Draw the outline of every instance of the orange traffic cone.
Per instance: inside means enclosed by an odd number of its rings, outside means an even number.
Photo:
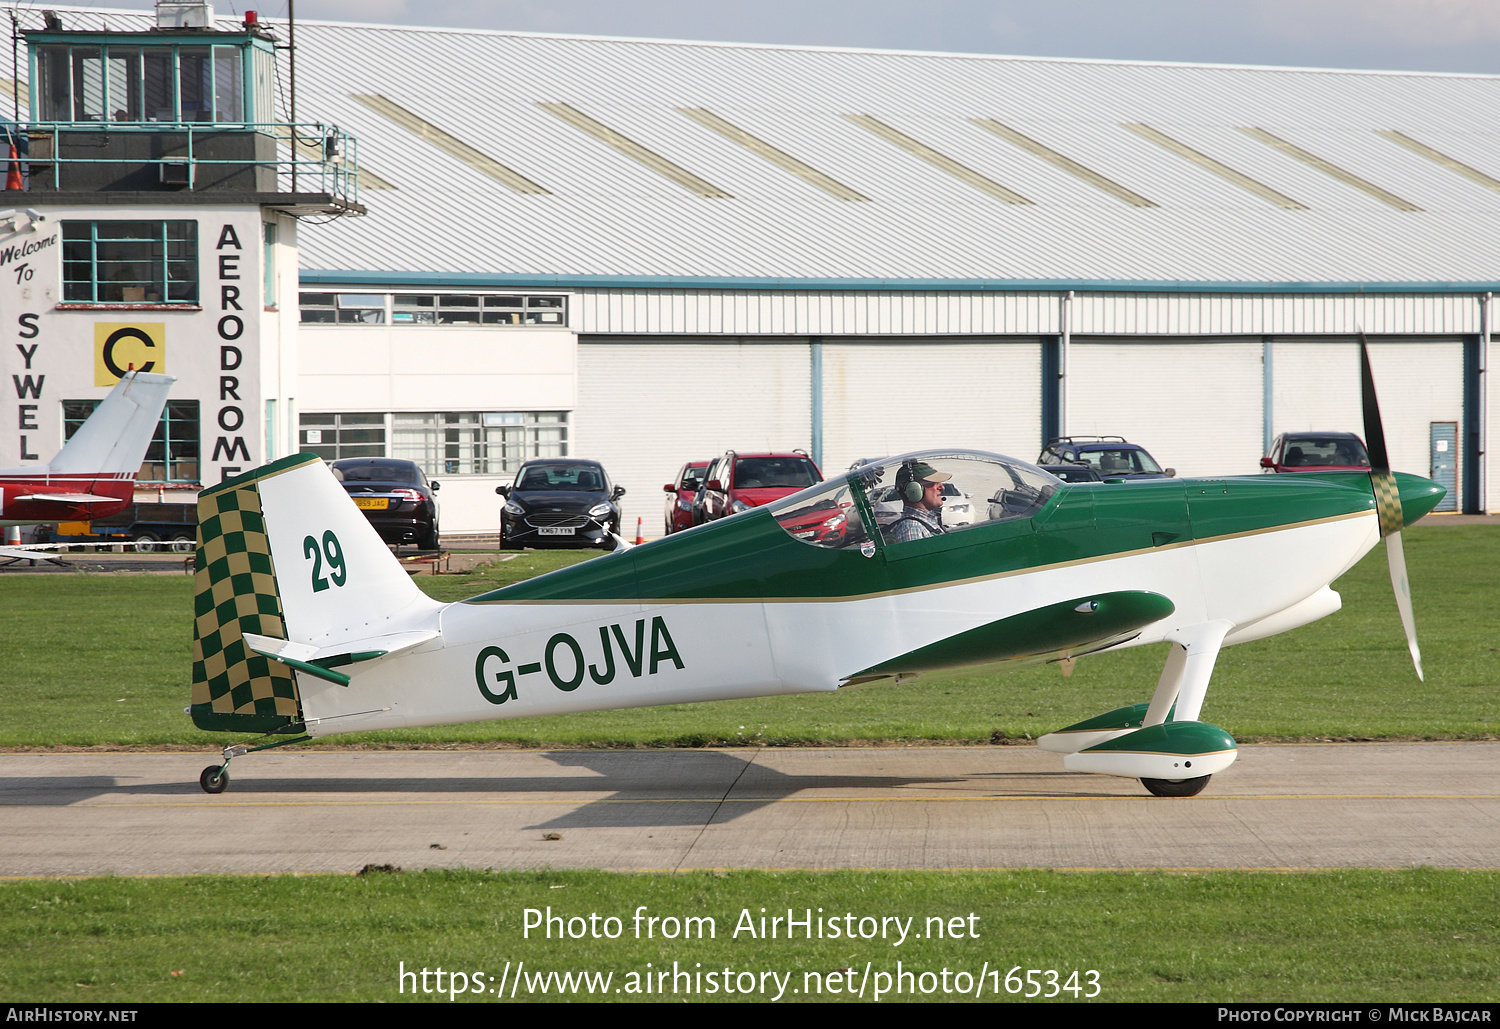
[[[13,142],[9,148],[9,160],[5,191],[20,190],[24,189],[21,173],[17,146]]]
[[[642,519],[638,516],[637,525],[637,529],[633,545],[639,545],[645,542],[642,535]]]

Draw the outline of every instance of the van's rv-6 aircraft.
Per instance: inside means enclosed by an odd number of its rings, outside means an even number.
[[[132,370],[126,374],[49,462],[0,470],[0,527],[92,520],[123,510],[132,503],[135,480],[161,418],[174,377]],[[0,547],[0,558],[36,558],[44,546]]]
[[[201,729],[263,733],[262,740],[225,747],[223,762],[204,769],[199,784],[211,794],[227,788],[229,760],[252,751],[339,733],[617,708],[835,690],[846,685],[972,667],[1064,662],[1107,649],[1169,642],[1169,655],[1150,701],[1114,710],[1040,738],[1072,770],[1135,778],[1157,796],[1192,796],[1237,756],[1230,734],[1197,718],[1220,647],[1283,632],[1335,612],[1341,601],[1328,585],[1384,538],[1409,644],[1421,675],[1398,531],[1432,510],[1446,491],[1430,479],[1390,471],[1368,366],[1362,347],[1366,433],[1373,471],[1067,484],[1024,462],[968,450],[929,451],[873,462],[766,506],[609,555],[453,604],[434,602],[418,590],[320,459],[306,454],[279,460],[201,493],[191,717]],[[924,464],[975,498],[973,522],[929,538],[893,542],[897,513],[868,499],[889,485],[903,491]]]

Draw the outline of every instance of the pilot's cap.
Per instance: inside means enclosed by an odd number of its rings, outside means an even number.
[[[951,474],[937,470],[925,462],[916,461],[908,464],[903,469],[906,481],[920,481],[927,484],[933,484],[947,481],[952,478]]]

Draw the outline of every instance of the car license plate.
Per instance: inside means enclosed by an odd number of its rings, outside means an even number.
[[[386,498],[355,498],[355,502],[358,507],[363,510],[386,510],[389,506],[389,500]]]
[[[541,527],[537,529],[538,535],[551,536],[573,536],[576,530],[572,527]]]

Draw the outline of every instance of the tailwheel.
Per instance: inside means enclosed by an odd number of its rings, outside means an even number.
[[[1211,779],[1211,774],[1182,780],[1142,778],[1138,781],[1153,795],[1159,797],[1192,797],[1201,792]]]
[[[226,791],[230,778],[226,765],[207,766],[200,775],[200,786],[208,794],[219,794]]]

